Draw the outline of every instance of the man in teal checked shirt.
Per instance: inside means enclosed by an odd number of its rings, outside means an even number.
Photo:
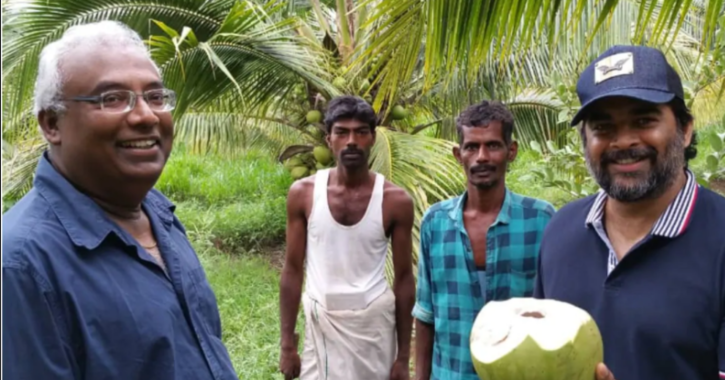
[[[457,119],[459,146],[453,149],[453,154],[464,169],[467,177],[467,189],[462,195],[433,205],[424,215],[421,227],[416,302],[413,312],[416,331],[416,379],[478,380],[472,362],[469,347],[469,336],[475,317],[487,301],[532,296],[540,241],[544,228],[556,210],[552,205],[542,200],[522,196],[507,189],[505,182],[506,171],[517,155],[517,144],[512,138],[514,123],[512,114],[502,103],[484,101],[467,109]]]

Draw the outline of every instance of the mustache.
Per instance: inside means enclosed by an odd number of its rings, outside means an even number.
[[[471,167],[469,170],[471,173],[475,173],[483,171],[494,171],[496,170],[496,166],[487,164],[479,164],[481,165],[476,165]]]
[[[615,162],[620,160],[631,159],[635,160],[648,159],[653,159],[657,157],[657,152],[654,148],[650,147],[643,147],[641,148],[635,148],[620,150],[612,151],[608,151],[603,153],[601,159],[601,164],[604,165]]]
[[[363,151],[358,149],[350,148],[341,151],[341,155],[352,154],[357,154],[362,155],[363,153]]]

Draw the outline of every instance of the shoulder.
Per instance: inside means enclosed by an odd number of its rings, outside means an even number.
[[[313,191],[317,174],[309,176],[294,181],[290,187],[288,193],[288,200],[293,200],[298,197],[310,194]]]
[[[691,217],[689,230],[698,231],[698,235],[700,235],[702,244],[706,241],[711,241],[711,244],[717,244],[725,247],[725,234],[722,233],[725,222],[725,197],[708,188],[703,187],[699,187],[696,196],[695,203]]]
[[[449,214],[459,203],[462,196],[457,196],[452,198],[451,198],[437,202],[432,205],[427,209],[422,218],[422,223],[426,225],[442,219],[449,219]]]
[[[725,223],[725,197],[710,189],[700,186],[698,189],[696,202],[698,202],[698,206],[702,205],[702,209],[706,210],[708,218],[718,222]]]
[[[557,211],[550,220],[545,231],[557,231],[557,236],[563,231],[569,231],[571,226],[584,226],[588,215],[597,198],[600,194],[595,192],[595,194],[569,202]]]
[[[548,201],[541,199],[522,195],[509,190],[509,194],[511,198],[511,203],[512,207],[524,210],[529,214],[540,215],[550,218],[556,213],[555,207]]]
[[[407,226],[411,226],[414,222],[415,205],[413,199],[407,191],[401,187],[387,180],[385,180],[383,188],[383,199],[382,203],[384,212],[390,214],[394,220],[401,222],[401,225]]]
[[[45,247],[55,245],[65,241],[70,242],[67,235],[45,199],[35,191],[32,190],[2,216],[3,235],[2,240],[2,258],[3,266],[11,262],[26,262]]]
[[[384,193],[384,199],[388,200],[396,205],[409,206],[413,206],[413,200],[409,193],[403,188],[393,183],[388,180],[385,180],[383,191]]]
[[[291,185],[287,194],[287,211],[289,216],[295,215],[300,216],[306,215],[310,208],[311,210],[316,176],[320,174],[317,174],[296,180]]]
[[[3,215],[2,225],[8,227],[3,229],[2,246],[2,269],[10,268],[28,270],[41,275],[44,279],[46,269],[54,267],[53,262],[57,262],[75,252],[76,248],[60,221],[47,209],[44,218],[39,218],[32,215],[15,214]]]

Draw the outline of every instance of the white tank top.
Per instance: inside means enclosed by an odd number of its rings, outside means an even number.
[[[363,309],[387,290],[388,285],[384,275],[388,244],[383,223],[383,198],[384,176],[377,173],[371,198],[363,218],[356,225],[346,226],[338,223],[331,214],[328,202],[327,193],[330,168],[316,172],[312,208],[307,227],[306,270],[306,291],[309,297],[320,303],[328,310],[350,310]]]

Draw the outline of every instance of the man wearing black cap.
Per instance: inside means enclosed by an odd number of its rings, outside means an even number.
[[[685,104],[681,79],[659,50],[644,47],[614,46],[596,59],[581,75],[576,89],[582,105],[571,125],[579,125],[590,171],[602,188],[598,194],[576,201],[562,208],[550,221],[542,239],[537,282],[533,296],[569,302],[589,312],[597,322],[603,336],[605,365],[597,366],[597,379],[639,380],[670,379],[684,380],[725,379],[725,198],[698,185],[693,174],[687,167],[687,161],[695,156],[693,120]]]

